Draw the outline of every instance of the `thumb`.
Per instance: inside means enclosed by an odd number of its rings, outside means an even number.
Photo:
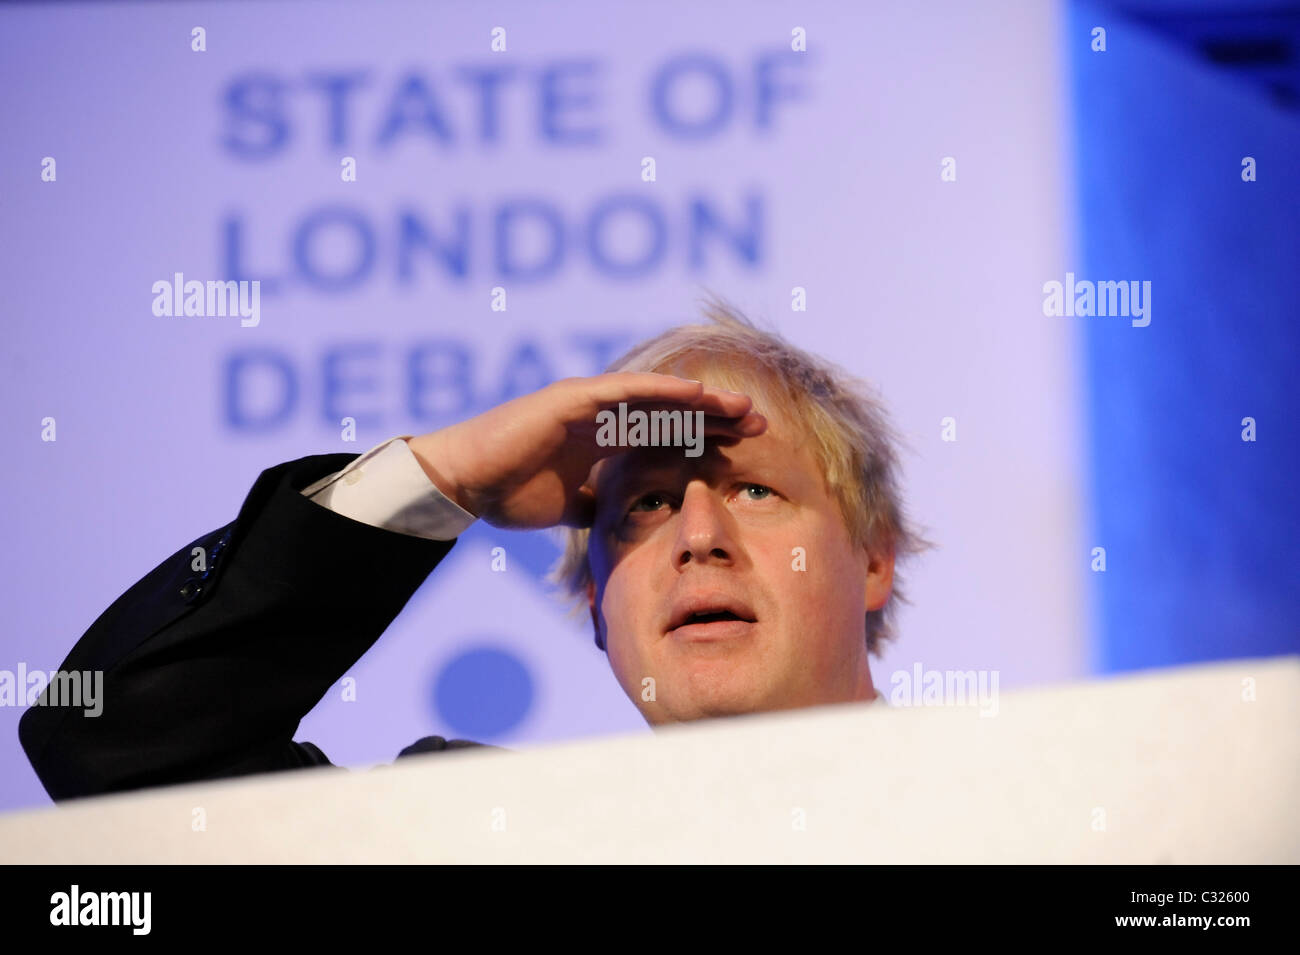
[[[568,501],[562,523],[579,528],[586,528],[593,525],[596,514],[596,495],[589,485],[583,484]]]

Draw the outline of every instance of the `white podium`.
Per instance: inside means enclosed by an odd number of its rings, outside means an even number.
[[[364,772],[316,769],[83,800],[0,817],[0,863],[714,862],[1007,863],[1298,863],[1300,847],[1300,656],[1158,671],[1060,687],[1000,694],[996,715],[982,716],[978,706],[893,707],[848,705],[687,725],[645,734],[509,752],[474,751],[425,755]]]

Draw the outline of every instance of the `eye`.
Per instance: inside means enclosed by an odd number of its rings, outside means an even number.
[[[628,513],[638,512],[643,504],[650,504],[647,510],[651,511],[658,510],[658,503],[666,502],[666,495],[661,492],[650,492],[637,499],[630,507]]]
[[[671,508],[675,506],[670,494],[660,491],[644,493],[629,506],[625,516],[630,516],[636,513],[653,513],[665,507]],[[765,485],[746,482],[736,486],[751,494],[749,500],[756,502],[774,499],[779,496],[775,490]]]

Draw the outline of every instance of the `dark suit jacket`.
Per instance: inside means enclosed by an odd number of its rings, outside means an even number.
[[[385,531],[339,515],[301,495],[300,490],[355,460],[355,453],[306,456],[262,471],[233,522],[198,538],[162,562],[116,600],[75,644],[60,670],[104,670],[102,714],[88,718],[79,707],[29,706],[18,725],[21,744],[48,794],[57,800],[163,785],[330,764],[325,754],[313,743],[292,740],[300,721],[379,637],[454,544]],[[452,749],[480,744],[434,736],[418,740],[398,755]],[[192,571],[193,547],[205,548],[207,570]]]

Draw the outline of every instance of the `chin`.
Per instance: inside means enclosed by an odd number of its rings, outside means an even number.
[[[678,701],[673,711],[691,714],[679,718],[684,720],[726,717],[766,711],[779,708],[768,699],[769,694],[763,688],[752,683],[737,680],[719,679],[715,678],[705,681],[692,681],[688,699]]]

